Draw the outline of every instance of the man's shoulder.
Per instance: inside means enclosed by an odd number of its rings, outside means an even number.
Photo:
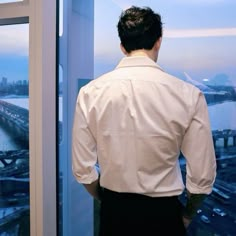
[[[179,86],[187,90],[197,93],[201,93],[201,90],[195,85],[178,77],[168,73],[164,72],[163,71],[165,81],[166,81],[173,85],[174,86]]]
[[[82,87],[81,86],[80,93],[89,93],[94,91],[95,90],[103,88],[107,83],[110,83],[110,79],[113,78],[113,71],[108,71],[110,72],[107,72],[93,79],[88,83]]]

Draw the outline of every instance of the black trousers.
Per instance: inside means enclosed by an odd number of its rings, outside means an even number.
[[[181,208],[182,208],[177,196],[171,197],[150,197],[138,194],[126,193],[119,193],[104,189],[101,205],[100,220],[100,229],[99,236],[183,236],[187,234],[182,220]]]

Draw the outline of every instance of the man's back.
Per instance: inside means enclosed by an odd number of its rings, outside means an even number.
[[[190,123],[200,92],[200,91],[191,85],[165,73],[151,60],[147,57],[128,57],[123,59],[115,70],[99,78],[84,88],[81,94],[80,102],[84,103],[83,111],[87,120],[89,128],[95,138],[97,145],[98,162],[102,171],[100,182],[102,186],[114,191],[123,192],[134,192],[152,196],[169,196],[178,195],[182,193],[184,186],[182,182],[178,160],[180,150],[184,135]]]

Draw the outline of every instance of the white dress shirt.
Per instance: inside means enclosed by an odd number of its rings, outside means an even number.
[[[138,193],[150,196],[170,196],[179,195],[183,192],[184,187],[178,158],[181,150],[186,158],[186,187],[191,193],[208,194],[212,191],[216,173],[216,161],[208,115],[207,105],[204,97],[199,89],[166,73],[152,60],[144,56],[124,57],[114,70],[92,81],[81,89],[78,95],[75,111],[73,131],[72,152],[72,163],[73,173],[78,182],[85,184],[91,183],[98,179],[99,175],[95,165],[98,161],[100,169],[100,185],[112,191]]]

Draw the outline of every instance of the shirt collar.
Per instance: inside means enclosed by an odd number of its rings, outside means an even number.
[[[154,62],[153,60],[146,56],[132,56],[128,57],[125,57],[122,59],[121,60],[117,66],[116,69],[126,67],[153,67],[159,69],[163,71],[161,67]]]

